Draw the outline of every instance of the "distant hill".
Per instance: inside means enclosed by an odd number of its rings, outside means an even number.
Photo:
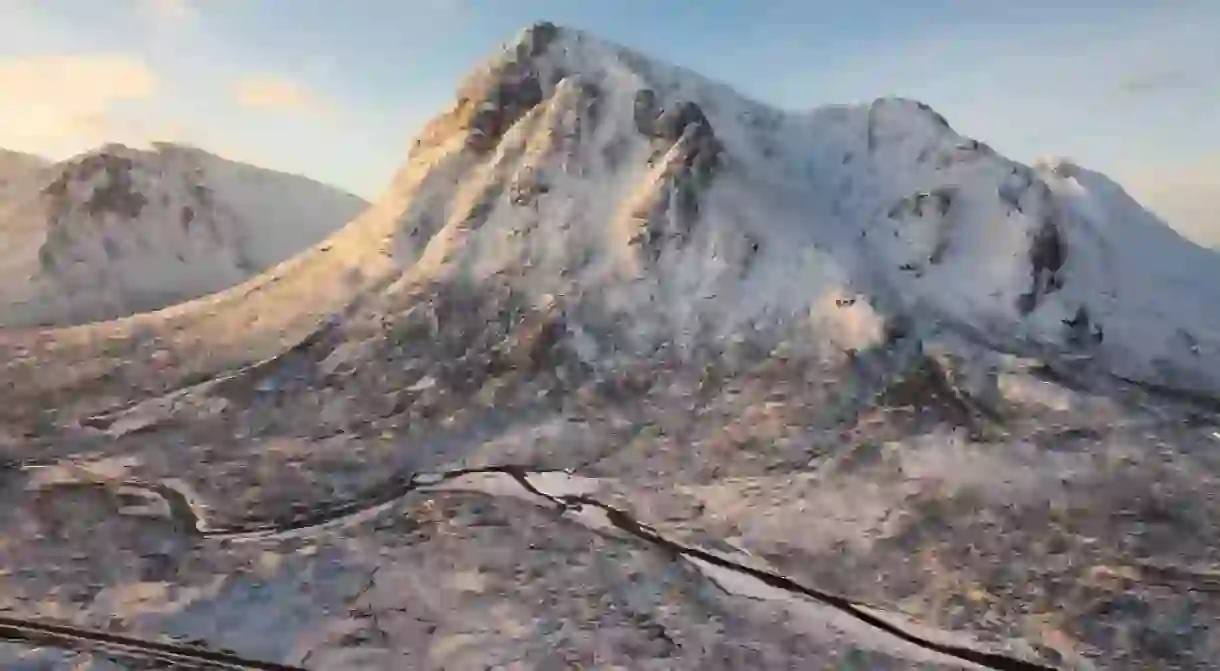
[[[65,325],[108,319],[164,307],[232,286],[314,244],[360,213],[367,205],[362,199],[311,180],[230,161],[194,148],[159,143],[147,151],[112,144],[53,165],[36,158],[10,152],[0,155],[0,180],[9,178],[0,206],[0,326]]]

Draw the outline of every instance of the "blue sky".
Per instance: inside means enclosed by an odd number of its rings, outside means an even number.
[[[132,142],[161,138],[189,142],[226,156],[322,179],[372,199],[384,186],[422,122],[449,104],[458,79],[524,26],[540,18],[578,27],[725,81],[751,96],[789,109],[900,94],[926,101],[947,117],[958,131],[983,139],[1017,160],[1030,161],[1043,154],[1060,154],[1113,175],[1185,232],[1208,242],[1220,241],[1220,38],[1220,2],[1213,0],[1070,2],[994,0],[773,0],[769,2],[711,0],[0,0],[0,146],[60,157],[109,139]]]

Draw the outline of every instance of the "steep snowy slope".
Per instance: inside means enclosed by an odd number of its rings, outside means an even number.
[[[574,310],[572,325],[596,331],[632,326],[614,345],[712,345],[726,337],[787,339],[798,345],[862,350],[881,343],[897,329],[962,332],[997,347],[1089,359],[1120,374],[1169,384],[1215,389],[1220,382],[1220,311],[1220,261],[1181,238],[1104,178],[1061,161],[1033,168],[1005,159],[978,141],[962,137],[925,104],[897,99],[793,113],[776,112],[691,73],[658,64],[577,31],[535,28],[463,87],[458,105],[420,137],[419,148],[463,141],[460,173],[431,183],[399,221],[401,230],[423,252],[415,273],[434,279],[503,277],[543,300],[558,300]]]
[[[358,198],[306,179],[231,162],[192,148],[160,143],[147,152],[113,144],[68,160],[12,185],[0,203],[0,234],[5,239],[0,254],[0,325],[65,324],[102,320],[162,307],[230,287],[308,247],[346,223],[367,205]]]

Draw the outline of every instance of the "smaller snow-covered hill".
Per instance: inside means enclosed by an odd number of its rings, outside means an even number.
[[[50,166],[13,158],[13,180],[0,199],[0,326],[64,325],[103,320],[156,309],[228,288],[318,242],[361,212],[368,205],[357,197],[308,179],[232,162],[194,148],[161,143],[146,151],[112,144]]]
[[[0,193],[4,192],[9,186],[21,181],[32,178],[42,169],[48,166],[49,162],[38,156],[8,150],[0,149]],[[3,196],[0,196],[0,202],[3,202]]]

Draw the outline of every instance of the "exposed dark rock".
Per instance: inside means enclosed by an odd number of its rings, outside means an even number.
[[[104,183],[95,186],[93,193],[83,205],[90,215],[94,216],[105,213],[113,213],[128,218],[137,218],[148,202],[146,197],[134,189],[134,183],[130,174],[135,164],[130,158],[103,151],[85,157],[65,169],[42,189],[42,193],[52,199],[52,217],[57,219],[67,214],[74,206],[68,197],[68,183],[75,180],[84,181],[93,179],[100,173],[105,172]]]
[[[1031,289],[1018,300],[1017,309],[1023,315],[1027,315],[1034,310],[1040,297],[1062,288],[1063,283],[1058,274],[1065,264],[1067,251],[1054,217],[1046,215],[1031,244],[1028,257],[1030,262],[1031,276]]]
[[[1082,327],[1086,329],[1090,326],[1090,320],[1088,311],[1086,307],[1082,305],[1071,319],[1063,320],[1063,323],[1068,326],[1073,328]]]
[[[947,120],[942,115],[938,113],[930,106],[923,102],[915,101],[914,103],[917,108],[925,112],[940,126],[947,130],[951,130],[951,127]]]
[[[190,189],[192,195],[201,208],[206,209],[211,209],[214,204],[214,194],[210,188],[202,184],[193,184]]]
[[[555,315],[549,315],[533,319],[532,323],[525,325],[510,353],[511,359],[520,367],[532,373],[548,369],[558,363],[556,359],[559,355],[557,350],[566,333],[566,327],[561,316]]]
[[[866,130],[866,146],[870,154],[876,150],[877,146],[877,121],[876,117],[879,100],[873,102],[869,107],[867,115]]]
[[[467,230],[476,230],[482,227],[495,208],[497,199],[502,195],[505,189],[503,183],[495,182],[487,187],[480,195],[479,199],[473,203],[462,219],[462,229]]]
[[[692,178],[692,185],[701,188],[708,188],[716,170],[719,166],[723,147],[716,136],[711,125],[697,104],[685,102],[663,112],[657,119],[654,128],[654,136],[667,142],[680,140],[685,144],[681,164],[688,170]]]
[[[535,57],[544,53],[559,35],[560,30],[554,23],[543,21],[534,24],[525,31],[518,44],[518,55],[525,57]]]
[[[94,216],[107,212],[111,212],[129,219],[133,219],[138,217],[148,202],[147,198],[141,193],[132,189],[130,181],[126,179],[118,179],[103,187],[96,189],[90,198],[85,202],[85,206],[89,213]]]
[[[509,128],[543,100],[545,94],[540,76],[532,60],[547,50],[559,33],[559,29],[551,23],[542,22],[532,26],[524,32],[512,51],[490,68],[463,84],[456,113],[444,124],[425,131],[426,135],[438,135],[449,132],[452,122],[468,131],[467,147],[479,153],[490,151]],[[548,84],[555,85],[565,76],[565,72],[552,72]],[[416,148],[433,145],[436,138],[421,138]]]
[[[57,266],[54,254],[47,245],[43,245],[39,250],[38,254],[39,258],[39,262],[41,270],[47,273],[54,273]]]
[[[684,101],[672,107],[666,109],[657,117],[653,126],[653,136],[666,141],[675,142],[683,136],[688,126],[696,126],[695,138],[710,137],[714,135],[712,127],[699,105],[689,101]]]
[[[597,126],[600,120],[602,103],[601,101],[602,91],[594,82],[581,81],[579,85],[581,97],[580,101],[581,109],[572,132],[573,139],[578,139]]]
[[[522,112],[532,108],[543,100],[543,92],[540,82],[536,73],[527,73],[519,81],[505,89],[501,90],[500,95],[511,99],[500,104],[508,106],[514,105]]]
[[[566,68],[560,67],[554,67],[550,74],[549,83],[552,89],[565,79],[572,74]]]
[[[1052,219],[1047,218],[1037,233],[1030,250],[1030,260],[1033,271],[1038,274],[1044,270],[1055,273],[1062,269],[1065,261],[1066,251],[1058,228]]]
[[[531,109],[543,101],[543,91],[537,73],[532,71],[519,71],[504,74],[500,81],[493,87],[470,120],[470,134],[467,146],[479,152],[490,151],[507,130]]]
[[[1079,174],[1080,170],[1076,164],[1070,161],[1064,160],[1057,161],[1052,169],[1054,175],[1064,178],[1074,178]]]
[[[662,249],[661,240],[674,239],[680,247],[687,241],[699,215],[701,194],[710,186],[721,161],[722,147],[710,124],[697,104],[690,102],[683,102],[665,110],[657,118],[653,128],[654,145],[659,142],[665,147],[655,147],[650,166],[662,152],[669,152],[676,146],[677,151],[669,154],[665,168],[666,186],[660,187],[654,199],[633,215],[641,224],[640,232],[632,238],[632,244],[640,244],[645,257],[654,263],[658,260]],[[673,207],[678,216],[672,219],[665,214]]]
[[[1104,341],[1104,333],[1102,327],[1093,320],[1086,306],[1080,305],[1071,319],[1063,320],[1063,324],[1068,328],[1064,339],[1071,347],[1084,347],[1099,344]]]
[[[884,327],[884,341],[887,346],[891,346],[913,334],[915,326],[913,321],[908,315],[900,313],[887,320]],[[856,302],[852,299],[852,303]]]
[[[940,421],[974,430],[979,428],[979,412],[967,394],[955,384],[941,362],[932,357],[924,356],[900,378],[887,386],[877,398],[878,405],[894,407],[909,406]]]
[[[896,218],[905,213],[912,214],[921,217],[933,215],[942,216],[947,215],[956,195],[956,189],[952,187],[942,187],[928,192],[919,192],[896,203],[887,213],[888,218]]]
[[[654,132],[654,124],[657,118],[659,111],[655,92],[650,89],[641,89],[636,94],[633,111],[635,126],[638,132],[646,136],[652,136]]]
[[[67,185],[71,177],[71,173],[66,170],[42,189],[43,194],[56,198],[64,198],[67,194]]]
[[[1037,305],[1037,296],[1029,291],[1020,295],[1016,302],[1016,308],[1023,317],[1033,312]]]
[[[699,214],[699,193],[697,189],[690,179],[688,175],[682,174],[677,177],[676,184],[676,193],[677,199],[675,205],[683,221],[690,221]]]

